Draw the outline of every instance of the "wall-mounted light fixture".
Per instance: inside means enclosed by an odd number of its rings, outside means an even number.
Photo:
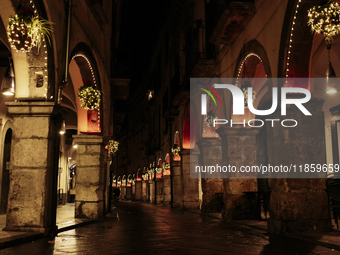
[[[333,94],[337,92],[338,90],[338,88],[335,80],[336,76],[335,72],[332,66],[330,58],[330,54],[331,44],[327,44],[328,56],[328,66],[326,72],[326,79],[325,90],[327,94]]]

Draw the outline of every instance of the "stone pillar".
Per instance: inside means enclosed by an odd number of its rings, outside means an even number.
[[[171,181],[170,176],[163,176],[163,205],[170,205],[171,201]]]
[[[142,181],[136,181],[135,184],[135,200],[137,201],[141,201],[142,199]]]
[[[144,202],[146,202],[147,198],[147,181],[143,180],[142,183],[142,199],[140,199]]]
[[[223,203],[221,203],[220,198],[223,194],[223,179],[218,177],[223,177],[219,174],[215,174],[210,177],[209,176],[205,176],[209,178],[202,178],[202,188],[203,196],[202,207],[201,209],[203,213],[217,213],[221,212],[223,207]],[[222,164],[222,152],[221,139],[211,138],[204,138],[197,144],[199,144],[201,155],[200,154],[201,161],[200,165],[207,166],[215,166],[217,163],[220,167]]]
[[[8,112],[13,116],[13,131],[10,172],[10,185],[8,199],[6,226],[3,230],[10,231],[28,231],[39,232],[47,234],[55,225],[56,209],[56,201],[53,201],[53,197],[56,196],[56,183],[57,173],[56,166],[58,158],[55,155],[55,147],[59,151],[59,144],[56,143],[60,128],[55,122],[58,108],[51,102],[6,102],[8,108]]]
[[[184,150],[181,152],[182,166],[182,179],[183,201],[182,207],[185,209],[200,209],[199,196],[198,178],[190,178],[190,157],[193,164],[194,165],[199,165],[199,154],[189,150]]]
[[[78,145],[77,152],[76,188],[75,203],[75,218],[90,218],[95,219],[102,218],[106,212],[104,210],[105,206],[105,192],[107,180],[105,178],[106,163],[105,156],[105,150],[104,148],[108,141],[104,138],[100,136],[90,135],[73,135],[74,143]]]
[[[153,180],[149,180],[149,201],[150,203],[154,203],[155,201],[155,185]]]
[[[173,185],[172,190],[173,188],[172,207],[174,208],[178,208],[182,207],[182,183],[181,166],[181,162],[172,162],[171,168],[171,172],[173,180],[172,186]]]
[[[326,174],[317,179],[307,178],[294,179],[290,178],[274,179],[272,174],[269,174],[269,185],[271,190],[270,205],[270,219],[268,219],[268,231],[276,233],[295,232],[310,231],[319,232],[330,231],[331,229],[328,212],[328,199],[326,191]],[[293,128],[285,128],[280,125],[276,125],[272,128],[267,126],[268,163],[272,165],[288,165],[292,164],[297,166],[307,164],[326,164],[324,117],[322,110],[323,100],[312,99],[304,105],[313,116],[305,116],[294,106],[288,107],[287,112],[288,119],[294,119],[298,121],[298,125]],[[272,118],[280,118],[279,113]],[[294,174],[290,174],[289,177],[294,177]]]
[[[126,200],[131,200],[132,198],[132,187],[131,186],[127,186],[126,189]]]
[[[156,190],[157,188],[156,193],[156,203],[158,204],[162,204],[163,202],[163,179],[156,179]]]
[[[231,127],[227,126],[223,126],[217,130],[217,131],[222,139],[222,166],[236,166],[237,171],[242,166],[257,166],[257,146],[256,137],[259,132],[259,128],[238,127],[238,126]],[[222,216],[224,220],[250,219],[255,217],[256,213],[251,206],[248,196],[244,192],[257,192],[257,173],[247,173],[247,178],[225,178],[223,179],[224,187],[224,194],[223,198],[225,206],[222,212]],[[252,202],[252,204],[256,204],[255,197],[254,197]],[[235,177],[239,175],[244,173],[236,173]]]
[[[146,202],[149,202],[150,200],[150,189],[149,180],[147,180],[146,183]]]

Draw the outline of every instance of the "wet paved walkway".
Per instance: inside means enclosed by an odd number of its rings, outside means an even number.
[[[185,212],[161,206],[137,202],[116,202],[113,206],[113,212],[108,215],[106,219],[97,223],[60,233],[54,240],[46,238],[7,249],[1,250],[0,254],[123,254],[235,254],[239,255],[256,254],[340,254],[340,252],[327,248],[284,236],[270,236],[263,230],[232,223],[226,223],[210,217],[191,212]]]
[[[39,238],[43,237],[43,234],[31,232],[6,231],[2,231],[6,225],[6,214],[2,214],[0,217],[0,249],[3,249],[4,247],[8,247],[26,242],[31,240],[35,240]],[[81,219],[74,219],[75,211],[75,204],[73,203],[67,204],[58,206],[57,211],[57,216],[56,220],[58,227],[59,231],[63,231],[80,226],[93,222],[93,220]]]

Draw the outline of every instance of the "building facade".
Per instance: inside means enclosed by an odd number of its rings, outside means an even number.
[[[122,198],[139,200],[190,209],[200,209],[204,212],[221,212],[225,220],[253,218],[250,198],[246,194],[258,192],[258,182],[255,175],[251,178],[190,178],[190,161],[199,165],[241,165],[320,164],[338,164],[338,93],[328,94],[323,86],[309,83],[301,85],[311,92],[312,98],[306,105],[313,117],[304,116],[298,109],[289,108],[288,113],[300,122],[294,130],[278,125],[271,127],[269,123],[257,129],[239,125],[236,129],[225,126],[210,127],[200,113],[200,105],[190,102],[190,78],[260,78],[265,80],[271,78],[325,78],[330,55],[335,74],[340,73],[339,50],[339,39],[336,35],[329,50],[322,34],[311,33],[308,23],[308,10],[319,2],[299,0],[269,1],[265,0],[239,1],[202,0],[198,1],[179,0],[170,2],[151,62],[137,96],[130,95],[133,99],[129,111],[124,112],[125,119],[121,121],[126,129],[118,135],[120,144],[119,150],[115,156],[116,166],[113,185],[122,188]],[[318,178],[275,178],[269,173],[268,184],[271,192],[268,225],[268,231],[277,233],[303,231],[327,231],[331,229],[326,188],[327,173]],[[286,85],[263,82],[250,85],[256,91],[255,108],[270,109],[272,88],[295,87],[294,83]],[[217,108],[208,102],[207,110],[215,113],[217,117],[238,120],[232,114],[232,96],[225,92],[222,96],[223,107]],[[276,110],[269,118],[281,119],[280,113]],[[247,121],[257,116],[247,114],[243,116]]]

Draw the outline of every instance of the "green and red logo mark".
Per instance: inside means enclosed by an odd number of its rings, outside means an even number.
[[[211,92],[209,91],[212,91],[218,99],[222,107],[222,101],[216,90],[211,86],[207,84],[201,82],[197,82],[200,84],[204,86],[206,88],[198,87],[197,88],[205,92],[211,97],[215,104],[216,107],[217,105],[217,103],[215,98]],[[202,102],[201,109],[202,112],[201,113],[202,115],[206,115],[207,111],[207,99],[206,94],[202,94],[201,97]]]

